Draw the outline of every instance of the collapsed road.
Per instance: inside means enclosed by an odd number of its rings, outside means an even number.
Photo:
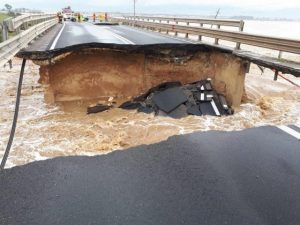
[[[144,145],[121,152],[116,152],[105,156],[91,157],[64,157],[51,160],[37,162],[0,171],[0,223],[5,224],[177,224],[276,224],[296,225],[299,221],[300,201],[299,135],[298,128],[294,126],[288,127],[264,127],[235,132],[208,132],[172,137],[167,141],[152,145]],[[62,92],[65,88],[69,90],[75,87],[62,86],[69,79],[60,79],[62,66],[70,76],[79,74],[79,84],[86,79],[87,83],[98,85],[90,86],[92,93],[100,86],[95,79],[99,74],[88,74],[85,69],[90,68],[101,72],[99,65],[108,58],[121,60],[117,55],[125,56],[129,64],[119,60],[120,66],[115,75],[122,69],[128,72],[130,63],[142,64],[151,62],[147,72],[141,76],[143,82],[149,73],[152,80],[147,84],[152,87],[156,83],[161,83],[161,74],[174,80],[173,76],[186,77],[185,71],[193,65],[197,69],[190,80],[222,76],[221,81],[226,84],[217,88],[225,93],[231,105],[240,101],[230,94],[243,93],[243,77],[247,69],[247,63],[242,59],[235,56],[229,51],[203,45],[171,47],[176,49],[175,53],[164,47],[155,53],[155,46],[138,47],[124,41],[122,45],[104,45],[87,43],[56,49],[56,44],[60,45],[59,34],[63,35],[63,30],[57,29],[49,42],[38,41],[28,49],[20,53],[20,57],[34,60],[41,65],[41,83],[52,92],[54,102],[76,100],[92,96],[79,89],[75,89],[75,93],[82,91],[78,97],[72,92]],[[118,51],[107,55],[102,52],[81,52],[84,48],[96,48],[107,51],[113,49]],[[207,64],[193,64],[200,59],[204,62],[215,62],[216,66],[228,72],[224,74]],[[239,90],[228,87],[229,83],[225,83],[233,74],[235,79],[240,79],[236,86]],[[153,65],[157,63],[163,66],[171,66],[160,73],[153,73]],[[191,52],[193,48],[202,51],[195,57],[184,51],[187,47]],[[110,85],[117,80],[105,80],[111,76],[102,76],[110,88],[120,85]],[[85,34],[78,28],[72,28],[74,33],[83,38]],[[78,68],[65,66],[77,60]],[[33,52],[33,48],[42,47],[42,42],[45,49]],[[76,35],[68,36],[64,37],[76,40]],[[124,73],[126,79],[130,78],[131,73]],[[141,54],[136,58],[130,56],[135,54]],[[114,93],[106,92],[110,98]],[[69,26],[89,26],[73,24]],[[44,38],[49,38],[51,31]],[[191,81],[185,80],[185,84]]]
[[[6,170],[0,173],[0,224],[71,224],[76,225],[82,224],[163,225],[168,224],[177,225],[181,224],[196,225],[200,224],[257,225],[298,225],[300,220],[300,160],[299,141],[294,137],[275,127],[260,127],[237,132],[199,132],[188,135],[173,136],[166,141],[148,146],[144,145],[124,151],[115,152],[105,156],[89,157],[63,157],[50,160],[36,162]]]
[[[245,73],[249,62],[234,56],[227,50],[204,45],[196,45],[157,34],[119,26],[100,26],[89,24],[77,24],[67,23],[58,29],[54,29],[32,45],[20,52],[17,56],[31,60],[40,66],[40,83],[45,87],[45,102],[50,103],[81,101],[104,100],[111,97],[123,99],[142,94],[151,88],[164,82],[180,81],[184,84],[190,83],[211,77],[213,85],[217,92],[226,96],[230,105],[239,106],[243,93],[243,86]],[[127,30],[126,34],[140,39],[139,44],[129,43],[126,38],[118,34],[117,30]]]
[[[50,104],[59,102],[86,101],[108,100],[110,97],[126,99],[144,93],[151,88],[165,82],[178,81],[185,84],[210,78],[214,89],[220,94],[224,95],[230,106],[239,106],[243,96],[245,75],[249,69],[249,63],[253,61],[258,64],[297,76],[300,74],[297,67],[292,66],[287,62],[272,62],[260,56],[256,57],[247,53],[237,52],[232,49],[200,43],[193,42],[168,36],[153,32],[141,30],[120,25],[94,25],[90,23],[74,23],[68,22],[56,26],[42,37],[27,48],[18,53],[19,57],[31,60],[40,67],[40,83],[44,86],[45,94],[45,101]]]

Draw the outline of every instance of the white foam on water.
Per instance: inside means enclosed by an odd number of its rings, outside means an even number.
[[[7,164],[7,168],[32,162],[56,157],[80,155],[91,156],[106,154],[116,150],[120,150],[144,144],[151,144],[163,141],[172,136],[186,134],[198,131],[208,131],[213,130],[228,131],[239,130],[266,125],[283,125],[294,124],[300,127],[300,89],[288,83],[280,77],[277,83],[272,80],[274,74],[270,71],[266,71],[262,76],[256,66],[251,66],[251,70],[246,79],[246,91],[249,99],[236,109],[234,115],[226,117],[218,117],[206,116],[202,117],[190,116],[180,119],[174,119],[166,117],[155,117],[151,115],[118,109],[114,109],[106,113],[101,113],[89,116],[84,113],[74,112],[64,112],[59,107],[46,105],[44,101],[42,88],[36,83],[39,78],[38,67],[29,62],[26,70],[27,74],[24,78],[23,95],[21,99],[20,112],[15,138]],[[20,66],[15,66],[11,72],[8,68],[1,69],[0,78],[0,157],[2,157],[8,138],[12,122],[15,100],[16,87],[19,74]],[[299,79],[289,76],[295,82],[299,82]],[[14,60],[14,64],[20,64],[20,60]]]

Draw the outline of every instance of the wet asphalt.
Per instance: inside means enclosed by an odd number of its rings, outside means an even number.
[[[96,157],[66,157],[36,162],[0,172],[0,224],[63,224],[81,225],[86,224],[156,225],[198,224],[213,225],[299,225],[300,218],[300,141],[275,127],[260,127],[237,132],[224,132],[212,131],[172,137],[166,141],[157,144],[141,146]]]
[[[54,49],[58,49],[80,44],[91,43],[105,43],[125,45],[142,45],[171,43],[187,43],[186,41],[180,40],[153,32],[141,30],[129,27],[116,25],[96,25],[89,23],[66,22],[63,28],[60,36]]]

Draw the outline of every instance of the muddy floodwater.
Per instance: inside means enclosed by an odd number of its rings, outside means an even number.
[[[268,125],[295,124],[300,126],[300,88],[292,85],[280,78],[278,82],[272,81],[273,75],[271,71],[267,71],[262,75],[256,66],[252,65],[251,70],[246,79],[246,87],[247,97],[239,108],[236,107],[234,116],[220,117],[212,117],[208,116],[202,117],[191,116],[181,119],[174,119],[163,117],[155,117],[151,115],[118,109],[114,109],[106,112],[90,115],[85,114],[85,110],[80,103],[64,109],[60,106],[48,105],[44,103],[43,89],[38,83],[39,76],[38,67],[32,63],[28,62],[25,72],[21,101],[19,118],[14,142],[6,168],[26,164],[33,161],[62,156],[84,155],[91,156],[108,153],[112,151],[125,149],[138,145],[155,143],[165,140],[170,136],[184,134],[199,131],[219,130],[226,131],[239,130],[247,128]],[[14,69],[1,68],[0,79],[0,157],[2,158],[3,152],[6,146],[10,131],[13,116],[17,83],[21,64],[21,60],[13,59]],[[291,76],[286,76],[299,84],[299,79]]]

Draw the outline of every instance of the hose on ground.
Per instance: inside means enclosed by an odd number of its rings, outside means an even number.
[[[300,86],[294,82],[285,77],[284,77],[282,73],[279,73],[278,75],[285,80],[297,87],[300,88]]]
[[[8,158],[13,141],[15,133],[17,122],[19,110],[20,101],[22,85],[24,72],[26,63],[26,59],[23,59],[22,65],[20,73],[19,81],[18,86],[16,98],[15,109],[13,121],[11,130],[8,143],[1,162],[0,169],[1,170],[3,170],[5,167],[6,162]]]

